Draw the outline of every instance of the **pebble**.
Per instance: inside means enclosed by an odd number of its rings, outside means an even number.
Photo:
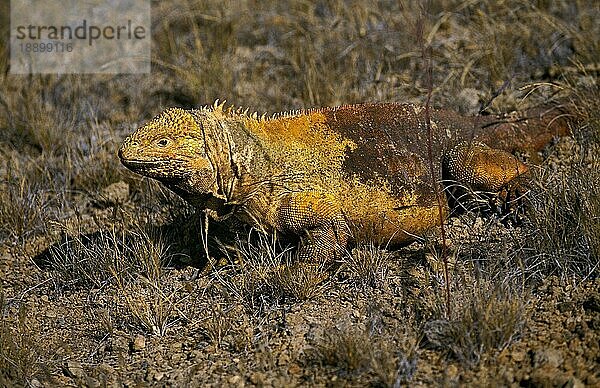
[[[511,356],[513,360],[517,362],[521,362],[525,360],[526,354],[524,351],[520,350],[516,350],[512,352]]]
[[[135,351],[139,351],[145,348],[146,346],[146,338],[142,335],[138,334],[134,339],[131,345],[132,350]]]
[[[255,372],[250,375],[250,382],[251,382],[256,385],[263,385],[265,380],[265,374],[260,372]]]
[[[458,368],[455,366],[457,365],[449,365],[446,370],[447,376],[451,379],[455,379],[458,375]]]
[[[564,386],[566,388],[585,388],[585,385],[582,381],[575,377],[571,377],[566,383]]]
[[[288,367],[288,372],[293,375],[300,375],[302,372],[301,368],[297,364],[293,363]]]
[[[130,190],[129,185],[125,182],[121,181],[112,184],[108,186],[101,190],[99,198],[95,201],[97,206],[103,208],[117,205],[126,202],[129,196]]]
[[[74,378],[84,378],[86,375],[81,364],[77,362],[73,361],[68,361],[65,365],[63,370],[65,374],[69,377]]]
[[[183,343],[181,342],[175,342],[169,346],[170,351],[174,353],[175,352],[181,352],[183,347]]]
[[[563,358],[562,353],[558,350],[551,348],[546,349],[542,349],[536,350],[534,357],[534,364],[537,368],[545,364],[555,368],[559,367],[563,363]]]
[[[89,376],[86,380],[86,386],[90,388],[97,388],[101,386],[101,385],[100,381],[94,378],[90,377]]]
[[[164,372],[158,371],[154,369],[148,369],[147,376],[147,380],[150,381],[157,381],[157,382],[161,381],[164,377]]]
[[[115,374],[115,369],[108,364],[106,363],[101,363],[97,368],[98,371],[107,375],[111,375]]]
[[[290,359],[289,355],[286,353],[284,352],[279,356],[277,364],[280,366],[285,365],[289,363]]]

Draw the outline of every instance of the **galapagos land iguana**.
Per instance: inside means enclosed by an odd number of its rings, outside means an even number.
[[[542,107],[511,115],[466,117],[451,111],[422,108],[411,104],[389,103],[369,103],[282,113],[267,117],[217,104],[187,111],[176,107],[167,109],[125,139],[118,152],[121,162],[132,171],[159,181],[197,208],[208,211],[210,216],[217,221],[233,217],[264,232],[296,235],[300,237],[299,260],[327,261],[339,257],[350,242],[366,241],[390,246],[407,244],[438,225],[449,212],[445,195],[440,209],[437,193],[452,182],[476,190],[499,192],[510,190],[527,175],[528,167],[513,156],[512,151],[539,151],[556,136],[568,134],[568,123],[565,112],[559,107]],[[426,129],[426,114],[430,117],[431,142]],[[433,170],[429,161],[429,154],[433,160]]]

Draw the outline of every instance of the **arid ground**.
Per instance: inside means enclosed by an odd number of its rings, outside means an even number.
[[[600,3],[595,1],[326,1],[189,1],[152,2],[152,73],[139,75],[9,75],[7,38],[0,45],[0,386],[526,386],[600,387],[600,103]],[[294,251],[253,230],[228,231],[210,226],[206,237],[201,214],[155,182],[132,174],[120,165],[116,152],[123,137],[168,106],[195,107],[225,99],[230,103],[265,113],[357,102],[395,101],[424,104],[430,92],[432,107],[443,107],[474,115],[520,110],[545,102],[566,104],[573,113],[572,135],[549,143],[542,153],[517,155],[532,166],[532,189],[515,213],[505,217],[481,205],[457,210],[446,224],[446,243],[435,233],[395,252],[367,245],[357,247],[325,281],[319,273],[284,269]],[[8,38],[8,2],[1,2],[0,30]]]

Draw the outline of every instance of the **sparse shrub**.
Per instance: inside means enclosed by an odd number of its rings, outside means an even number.
[[[178,293],[179,289],[173,289],[168,281],[166,275],[163,275],[159,278],[153,279],[141,276],[127,283],[123,283],[119,280],[116,282],[119,293],[119,297],[123,300],[128,312],[134,317],[139,325],[145,330],[157,336],[164,336],[170,328],[174,326],[182,318],[177,306],[185,301]]]
[[[329,275],[326,264],[301,263],[297,261],[289,247],[281,247],[274,237],[268,237],[260,232],[255,234],[251,232],[247,239],[237,239],[235,246],[237,256],[233,257],[231,250],[222,245],[222,251],[228,258],[229,266],[214,272],[213,276],[230,294],[251,308],[262,308],[266,302],[275,303],[285,297],[289,297],[295,300],[305,300],[313,298],[323,292],[329,285]]]
[[[127,260],[121,260],[114,262],[110,267],[118,294],[127,311],[133,316],[141,327],[155,335],[162,336],[181,319],[187,319],[180,307],[184,306],[190,294],[182,294],[184,287],[178,286],[167,269],[162,266],[169,264],[170,254],[160,239],[152,239],[146,234],[142,232],[129,241],[127,246],[131,257]]]
[[[292,299],[302,301],[312,299],[321,294],[330,287],[332,280],[328,271],[328,265],[323,263],[319,264],[296,262],[289,260],[277,268],[273,275],[274,284],[283,294],[292,298]]]
[[[427,343],[434,347],[445,351],[469,368],[476,365],[485,353],[502,349],[507,346],[518,337],[526,321],[526,300],[522,295],[506,287],[499,286],[491,282],[480,282],[470,287],[462,285],[462,289],[454,290],[452,294],[453,298],[452,317],[427,321],[425,325],[424,332]]]
[[[28,311],[24,304],[18,308],[18,316],[15,321],[8,319],[7,314],[9,314],[4,291],[0,282],[0,386],[27,386],[35,376],[45,371],[47,367],[44,364],[38,336],[28,320]]]
[[[229,311],[225,310],[221,304],[216,302],[214,303],[210,303],[208,315],[203,320],[202,331],[207,338],[218,347],[221,346],[226,335],[229,334],[233,326],[233,321],[231,316],[228,315]]]
[[[233,352],[248,351],[251,347],[258,339],[255,333],[260,332],[267,319],[256,319],[256,312],[247,311],[243,305],[232,300],[224,301],[216,295],[215,295],[207,301],[207,307],[202,311],[201,317],[196,324],[200,327],[201,333],[217,348],[223,348]]]
[[[226,295],[252,310],[261,310],[270,303],[276,303],[281,296],[277,292],[272,280],[273,273],[289,253],[287,250],[280,250],[274,237],[269,237],[261,233],[256,233],[252,231],[244,238],[237,237],[233,247],[227,247],[220,243],[220,250],[226,258],[226,266],[213,265],[214,270],[210,276],[221,288]]]
[[[111,269],[118,261],[127,261],[127,237],[125,233],[114,230],[107,232],[101,230],[92,234],[79,233],[73,237],[64,236],[62,240],[50,247],[44,259],[44,264],[49,266],[54,272],[54,277],[57,287],[61,288],[65,287],[104,288],[112,279]]]
[[[600,270],[600,229],[598,225],[600,221],[600,164],[596,158],[586,161],[576,154],[573,163],[556,171],[544,170],[537,179],[538,184],[531,197],[528,214],[530,222],[527,229],[528,235],[523,247],[530,255],[523,257],[527,267],[533,268],[537,276],[555,274],[562,277],[575,275],[580,278],[589,277]]]
[[[39,188],[32,187],[27,180],[23,178],[15,182],[6,182],[0,183],[0,241],[8,241],[10,240],[23,242],[34,233],[39,232],[43,230],[47,219],[47,212],[51,202],[47,197],[47,193]]]
[[[74,190],[80,190],[91,195],[96,195],[99,190],[123,179],[125,171],[121,165],[117,156],[117,152],[118,146],[114,132],[109,129],[100,130],[91,128],[96,132],[81,140],[83,144],[79,144],[78,147],[73,149],[73,154],[71,158],[71,163],[74,171],[71,185]]]
[[[416,370],[417,357],[416,352],[416,338],[402,338],[400,344],[392,337],[372,330],[360,324],[353,325],[348,323],[329,328],[323,331],[322,337],[318,338],[313,350],[315,359],[323,364],[333,366],[343,373],[352,375],[363,374],[371,375],[374,383],[386,386],[397,386],[408,383]]]
[[[160,236],[152,237],[142,230],[137,231],[113,229],[109,232],[100,231],[90,235],[80,233],[75,237],[68,237],[48,250],[47,263],[54,271],[54,277],[57,287],[103,288],[109,291],[120,310],[129,313],[142,328],[156,335],[162,335],[179,320],[187,319],[182,311],[189,294],[183,293],[184,287],[177,285],[167,268],[172,257]],[[110,311],[106,311],[101,323],[111,330],[115,325]]]
[[[352,280],[363,286],[378,287],[385,285],[390,270],[389,263],[393,256],[391,252],[379,248],[372,244],[369,244],[364,246],[358,247],[352,250],[351,254],[347,255],[343,261],[342,266],[342,271],[346,271]]]
[[[371,360],[375,351],[374,344],[374,339],[366,329],[349,325],[348,327],[341,329],[334,327],[324,331],[322,339],[317,344],[315,349],[320,360],[327,365],[331,365],[341,369],[349,373],[363,372],[369,368]]]

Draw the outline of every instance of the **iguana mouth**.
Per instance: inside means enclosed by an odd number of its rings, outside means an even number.
[[[182,166],[187,162],[186,160],[164,159],[131,159],[121,158],[121,162],[125,165],[129,167],[130,166],[134,168],[167,168],[170,170],[176,169],[178,166]]]
[[[121,158],[122,164],[129,168],[158,168],[166,166],[170,164],[170,161],[162,160],[153,160],[131,159],[127,159]]]
[[[179,166],[171,160],[161,160],[127,159],[121,158],[122,164],[133,172],[153,178],[162,180],[183,179],[187,174],[182,171],[186,171],[183,167]]]

